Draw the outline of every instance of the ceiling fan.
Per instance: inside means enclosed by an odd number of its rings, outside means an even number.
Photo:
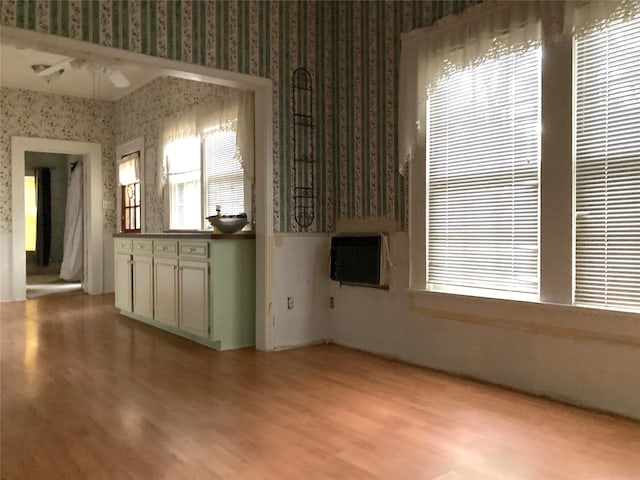
[[[37,64],[31,65],[32,70],[36,73],[37,76],[42,77],[48,82],[58,79],[64,72],[66,67],[69,66],[77,70],[87,70],[101,75],[105,77],[117,88],[124,88],[129,87],[130,83],[126,76],[119,70],[112,67],[82,59],[68,57],[53,65]]]

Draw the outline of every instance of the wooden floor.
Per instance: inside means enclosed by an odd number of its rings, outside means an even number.
[[[220,353],[122,317],[112,307],[113,297],[75,294],[0,305],[1,325],[1,459],[2,479],[315,479],[430,479],[446,480],[489,479],[586,479],[615,480],[640,478],[640,423],[591,412],[414,367],[336,346],[320,346],[267,354],[249,349]]]

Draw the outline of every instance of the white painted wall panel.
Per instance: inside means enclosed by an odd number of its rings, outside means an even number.
[[[476,299],[455,295],[436,297],[416,295],[416,305],[412,306],[411,296],[408,292],[408,248],[406,234],[391,235],[391,255],[396,265],[392,269],[391,289],[387,291],[358,287],[339,286],[338,282],[331,282],[330,294],[334,296],[336,308],[330,311],[328,337],[336,343],[394,357],[413,363],[476,378],[580,405],[640,418],[640,342],[640,315],[616,313],[562,306]],[[453,320],[429,315],[429,309],[435,312],[449,310],[458,313]],[[540,325],[543,333],[525,331]],[[498,318],[498,322],[491,323],[492,318]]]
[[[285,348],[305,345],[325,340],[328,334],[329,292],[329,259],[330,235],[292,235],[274,235],[274,273],[273,302],[271,310],[274,321],[274,348]],[[288,310],[287,304],[287,297],[294,297],[294,309]]]

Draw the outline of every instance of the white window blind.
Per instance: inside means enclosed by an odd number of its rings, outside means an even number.
[[[236,131],[219,131],[206,135],[204,143],[206,182],[206,204],[207,216],[216,214],[216,205],[220,205],[223,215],[234,215],[246,212],[245,207],[245,190],[244,172],[242,167],[235,157],[236,149]]]
[[[576,176],[576,214],[575,303],[625,309],[640,310],[640,17],[625,22],[616,20],[602,29],[575,37],[576,73],[575,84],[576,106],[575,146]]]
[[[200,142],[199,137],[187,137],[170,143],[166,147],[168,178],[170,197],[170,229],[202,229],[203,219],[201,212],[201,204],[202,200],[201,187]]]
[[[427,109],[427,199],[428,203],[427,264],[427,280],[430,289],[461,290],[471,289],[538,295],[538,255],[540,131],[541,49],[538,45],[524,52],[507,54],[451,74],[441,79],[429,94]]]

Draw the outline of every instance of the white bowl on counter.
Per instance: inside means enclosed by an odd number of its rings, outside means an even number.
[[[216,229],[223,233],[228,234],[233,234],[238,232],[244,228],[249,222],[248,218],[244,217],[231,217],[211,216],[206,218],[212,226]]]

